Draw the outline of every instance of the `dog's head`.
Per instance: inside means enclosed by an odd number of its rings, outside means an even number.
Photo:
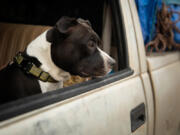
[[[115,62],[116,61],[98,47],[99,46],[101,45],[101,41],[99,37],[94,31],[91,26],[90,22],[88,20],[78,19],[66,17],[62,17],[56,24],[53,28],[48,31],[46,36],[47,40],[48,41],[52,43],[51,48],[51,56],[54,63],[59,67],[66,71],[71,73],[72,74],[87,77],[91,76],[92,77],[102,76],[106,74],[110,71]]]

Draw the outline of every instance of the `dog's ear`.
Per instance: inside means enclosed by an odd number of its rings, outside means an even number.
[[[55,28],[57,28],[59,32],[65,34],[71,31],[72,26],[74,26],[78,24],[78,23],[75,18],[72,18],[64,16],[62,17],[61,17],[59,21],[56,23]]]
[[[76,20],[80,23],[85,23],[91,27],[92,27],[92,26],[89,20],[85,20],[81,18],[79,18]]]
[[[72,18],[64,16],[65,17],[61,17],[53,28],[47,31],[47,36],[46,34],[47,41],[51,42],[52,43],[58,42],[62,41],[71,30],[72,26],[74,26],[78,24],[78,23],[75,18]]]
[[[60,33],[54,26],[52,29],[51,27],[51,29],[47,31],[46,37],[47,41],[53,43],[57,43],[64,39],[65,37],[65,35]]]

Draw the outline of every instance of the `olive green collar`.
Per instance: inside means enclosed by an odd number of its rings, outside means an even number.
[[[52,78],[50,74],[42,70],[39,66],[39,65],[37,66],[31,59],[26,57],[27,56],[22,55],[24,54],[20,52],[14,57],[14,63],[18,65],[17,66],[21,69],[26,73],[32,75],[40,80],[44,82],[51,82],[55,83],[59,81],[56,81],[53,77]]]

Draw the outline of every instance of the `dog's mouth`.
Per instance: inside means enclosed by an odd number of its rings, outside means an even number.
[[[89,77],[90,75],[88,73],[84,72],[80,72],[80,76],[85,77]]]

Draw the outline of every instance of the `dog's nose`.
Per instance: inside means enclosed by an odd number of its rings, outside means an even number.
[[[108,64],[112,67],[115,65],[116,61],[114,59],[110,59],[108,62]]]

